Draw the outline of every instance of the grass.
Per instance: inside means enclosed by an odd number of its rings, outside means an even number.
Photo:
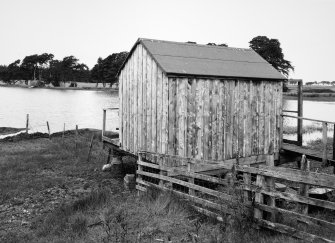
[[[303,131],[302,131],[304,134],[309,133],[318,132],[322,132],[322,126],[308,125],[304,126],[303,127]],[[297,132],[297,127],[295,126],[285,126],[283,129],[283,133],[289,135],[298,133]],[[329,131],[332,131],[333,129],[333,127],[328,127]]]
[[[0,242],[169,242],[297,242],[288,237],[268,231],[254,229],[249,217],[244,217],[239,206],[232,217],[224,217],[224,222],[220,223],[197,213],[191,208],[187,202],[169,193],[161,193],[155,190],[150,190],[138,197],[136,192],[125,190],[118,174],[113,172],[107,173],[101,172],[101,167],[106,162],[107,154],[103,151],[97,135],[93,147],[92,155],[90,162],[86,162],[87,150],[92,132],[88,131],[81,131],[82,136],[77,139],[76,147],[74,134],[67,134],[64,142],[60,137],[28,139],[24,138],[14,141],[0,142],[0,215]],[[124,162],[130,165],[132,161],[128,157]]]

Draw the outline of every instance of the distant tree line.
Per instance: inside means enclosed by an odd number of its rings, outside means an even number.
[[[99,58],[96,64],[91,71],[86,64],[82,63],[73,55],[65,57],[61,60],[54,59],[54,54],[44,53],[40,55],[36,54],[27,56],[21,60],[19,59],[7,65],[0,65],[0,80],[1,80],[7,83],[15,83],[20,80],[24,80],[27,84],[29,80],[38,80],[47,83],[51,83],[55,86],[59,86],[61,82],[71,81],[74,82],[101,82],[105,85],[107,83],[111,85],[116,82],[116,74],[128,54],[127,52],[110,54],[106,59]]]
[[[312,82],[306,82],[305,85],[326,85],[331,86],[329,85],[335,86],[335,81],[321,81],[319,82],[316,81]]]

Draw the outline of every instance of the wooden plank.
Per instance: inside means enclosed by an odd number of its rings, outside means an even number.
[[[207,80],[208,86],[208,132],[207,130],[208,136],[208,142],[207,140],[208,146],[208,159],[212,160],[212,156],[213,138],[213,115],[214,111],[213,102],[213,89],[214,87],[213,80],[209,79],[211,80]]]
[[[308,160],[307,160],[305,155],[303,155],[301,159],[301,171],[305,171],[309,172],[310,170],[310,164]],[[309,185],[307,185],[303,183],[302,185],[301,183],[299,190],[299,194],[302,196],[308,196]],[[308,213],[308,205],[299,205],[301,206],[297,209],[302,213],[307,215]]]
[[[208,200],[198,197],[187,194],[174,190],[158,185],[146,181],[140,180],[135,181],[140,184],[144,185],[148,187],[151,186],[160,189],[164,191],[169,191],[181,197],[182,198],[187,199],[190,204],[195,203],[200,204],[204,207],[206,207],[218,210],[222,212],[223,211],[228,213],[229,212],[230,212],[228,208],[223,204],[218,204]]]
[[[285,216],[294,218],[309,225],[315,226],[318,227],[330,229],[330,230],[335,231],[335,223],[329,222],[328,221],[316,218],[310,216],[287,210],[275,207],[265,205],[261,204],[255,204],[255,207],[257,207],[260,209],[268,212],[279,213],[283,214]]]
[[[119,128],[120,140],[122,144],[123,136],[123,74],[124,74],[122,70],[118,79],[119,85],[119,101],[120,105],[119,114]],[[65,122],[64,124],[64,129],[65,131]],[[64,131],[63,132],[64,135]]]
[[[266,166],[261,166],[258,168],[237,166],[237,169],[242,172],[246,172],[251,173],[282,179],[289,180],[295,182],[302,183],[319,186],[323,187],[327,187],[335,189],[335,176],[327,174],[312,172],[308,172],[292,169],[281,167],[276,167],[274,168]]]
[[[169,122],[168,135],[168,142],[169,154],[171,155],[175,155],[176,153],[176,126],[175,128],[176,122],[176,79],[172,79],[170,77],[168,81],[169,89],[169,105],[168,118]]]
[[[143,133],[142,135],[143,129],[143,122],[142,124],[143,118],[143,106],[142,108],[143,102],[143,83],[142,76],[143,78],[142,71],[142,62],[143,52],[142,54],[143,49],[140,45],[136,48],[138,48],[138,62],[137,73],[138,91],[137,118],[137,130],[138,128],[137,135],[137,151],[145,149],[143,146],[142,142]]]
[[[263,189],[264,187],[265,182],[264,181],[264,176],[257,174],[256,182],[256,186]],[[263,194],[259,191],[258,190],[255,194],[255,203],[262,204],[264,203],[264,198]],[[254,208],[254,218],[257,219],[263,219],[263,211],[258,208]]]
[[[300,231],[296,229],[282,224],[270,222],[265,220],[259,219],[258,218],[257,222],[260,226],[285,234],[287,234],[293,237],[304,240],[306,242],[320,242],[318,241],[327,242],[335,242],[331,240],[330,240],[311,234],[301,231]]]
[[[131,104],[131,81],[130,68],[131,64],[129,59],[127,65],[127,143],[126,147],[129,152],[130,150],[130,132],[131,126],[130,128],[131,118],[131,108],[130,110]]]
[[[162,83],[162,129],[161,142],[162,146],[161,151],[163,154],[168,153],[168,137],[169,119],[168,115],[169,109],[169,87],[168,80],[167,76],[163,73],[162,74],[162,78],[163,76]]]
[[[142,100],[142,146],[142,150],[146,150],[147,148],[147,85],[148,81],[147,76],[147,53],[144,47],[141,44],[142,54]]]
[[[134,115],[133,124],[133,136],[134,142],[133,151],[135,154],[138,150],[138,130],[139,132],[138,125],[138,118],[139,114],[138,105],[138,95],[139,87],[138,89],[139,84],[138,77],[138,70],[139,52],[139,48],[137,47],[134,52],[133,54],[134,62],[134,68],[133,72],[134,78],[133,76],[134,87],[133,91],[134,93],[133,104],[134,102],[133,111]]]
[[[212,160],[218,160],[218,156],[219,144],[219,118],[220,120],[219,113],[219,109],[220,103],[219,105],[220,100],[219,98],[220,84],[220,80],[217,79],[213,81],[212,96],[212,100],[211,105],[212,109],[212,116],[211,114],[212,120],[212,137],[211,156]]]
[[[204,87],[203,85],[204,91],[203,95],[204,94],[203,98],[204,102],[203,109],[203,142],[203,158],[205,159],[209,159],[209,155],[208,157],[209,151],[209,80],[204,80]]]
[[[293,144],[283,143],[282,148],[285,152],[291,153],[300,154],[300,155],[305,154],[307,158],[318,161],[322,161],[322,152],[321,152],[306,148],[303,148],[299,146]],[[335,164],[335,160],[329,159],[327,155],[327,164],[330,165],[334,166]],[[285,143],[285,140],[284,141]]]
[[[157,115],[156,113],[157,121],[156,129],[157,131],[157,146],[156,151],[159,153],[161,153],[162,145],[162,122],[163,110],[162,106],[163,90],[163,80],[162,76],[163,74],[159,67],[157,67]]]
[[[204,95],[204,80],[200,79],[195,80],[197,84],[196,91],[196,135],[195,137],[196,141],[195,158],[198,159],[202,159],[203,157],[203,139],[204,125],[203,121],[204,103],[203,97]]]
[[[258,146],[260,153],[264,154],[265,152],[265,148],[264,144],[265,138],[265,103],[264,99],[265,95],[264,90],[264,82],[262,81],[260,82],[259,93],[260,97],[259,98],[259,136],[259,146]]]
[[[153,60],[151,58],[149,54],[147,56],[147,63],[146,67],[147,79],[147,103],[146,101],[147,107],[147,119],[146,123],[147,127],[147,135],[146,133],[147,140],[146,138],[147,145],[147,149],[148,151],[152,151],[152,64]]]
[[[218,85],[218,93],[217,112],[217,160],[223,160],[224,158],[224,138],[225,128],[224,130],[225,124],[224,126],[225,121],[224,112],[226,104],[225,103],[224,81],[219,80]]]
[[[166,181],[173,183],[190,188],[219,198],[225,200],[233,200],[232,196],[221,192],[200,186],[187,182],[177,179],[167,176],[160,175],[142,171],[140,171],[138,169],[137,173],[141,175],[150,177]]]
[[[134,56],[133,56],[129,59],[130,63],[129,71],[130,75],[130,97],[129,95],[130,103],[130,119],[129,123],[130,127],[129,133],[130,131],[129,145],[130,143],[129,149],[130,147],[130,152],[134,153],[134,112],[134,91],[135,87],[134,72]]]
[[[189,161],[194,164],[204,164],[208,165],[212,164],[216,165],[219,164],[236,163],[236,158],[232,159],[217,161],[219,160],[207,160],[190,158],[179,156],[163,154],[149,152],[147,151],[139,151],[140,154],[144,154],[149,155],[152,157],[163,157],[170,158],[175,160],[179,160],[179,163],[187,165],[188,161]],[[266,161],[272,159],[273,161],[273,155],[255,155],[257,156],[252,156],[243,158],[239,158],[240,165],[247,165],[263,163],[265,164]]]
[[[151,106],[152,112],[152,117],[151,122],[152,120],[151,127],[152,131],[151,135],[152,147],[152,151],[155,152],[156,152],[157,146],[157,66],[156,62],[152,59],[152,73],[151,77],[152,87],[151,95],[152,101],[152,108]]]
[[[196,81],[195,79],[189,79],[187,85],[187,154],[186,152],[187,157],[192,158],[190,157],[195,157],[196,137],[196,108],[197,110],[196,103],[196,90],[197,86]]]
[[[180,78],[179,80],[178,78],[177,91],[177,99],[178,101],[177,110],[178,118],[177,116],[178,122],[177,121],[178,127],[178,150],[178,155],[181,156],[186,157],[186,145],[187,147],[186,140],[186,135],[187,127],[186,129],[187,111],[187,92],[186,94],[188,80],[185,78]]]
[[[239,107],[239,81],[237,80],[236,79],[235,84],[233,91],[233,95],[232,110],[233,117],[232,128],[232,157],[236,158],[238,155],[238,137],[239,129],[238,125],[239,125],[238,121]]]

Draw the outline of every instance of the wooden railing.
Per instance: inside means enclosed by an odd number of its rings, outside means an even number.
[[[106,124],[107,112],[108,110],[113,111],[114,111],[114,112],[119,110],[119,108],[104,108],[103,111],[103,118],[102,135],[102,141],[105,141],[110,143],[114,143],[112,139],[107,136],[106,135]]]
[[[311,121],[315,122],[322,123],[322,145],[323,143],[322,150],[322,160],[324,165],[326,165],[328,160],[327,156],[328,152],[327,149],[328,135],[328,124],[334,125],[333,126],[334,130],[333,139],[333,145],[332,143],[333,152],[332,159],[335,160],[335,122],[326,121],[322,120],[307,118],[304,117],[287,115],[283,114],[282,117],[292,118],[296,119],[300,121],[306,120],[307,121]],[[302,141],[303,143],[302,136],[303,133],[302,128],[299,130],[297,130],[297,138],[298,142],[285,139],[283,139],[284,142],[296,144],[300,146],[302,146]],[[299,138],[301,138],[300,140],[299,142]]]
[[[328,214],[333,214],[335,209],[335,202],[313,198],[308,195],[309,188],[313,186],[330,190],[335,189],[335,176],[308,171],[308,162],[303,155],[302,170],[297,170],[273,166],[273,156],[267,156],[265,161],[259,161],[266,165],[260,165],[259,168],[238,164],[240,159],[235,160],[235,164],[221,162],[216,165],[216,169],[224,169],[226,174],[224,178],[207,174],[199,169],[199,162],[188,158],[179,158],[175,156],[163,155],[157,155],[145,152],[139,153],[136,187],[139,191],[146,191],[149,186],[173,192],[189,202],[194,208],[202,213],[215,217],[219,220],[223,220],[222,214],[236,214],[236,205],[243,205],[246,211],[251,212],[256,224],[310,242],[318,241],[331,242],[334,238],[335,223],[315,216],[309,209],[311,206],[327,210]],[[185,166],[171,167],[167,163],[179,159],[187,162]],[[286,188],[286,192],[279,190],[279,186]],[[253,162],[255,158],[243,160]],[[294,184],[296,191],[291,188]]]

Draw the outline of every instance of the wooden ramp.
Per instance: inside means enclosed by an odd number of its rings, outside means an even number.
[[[302,147],[294,144],[284,143],[283,142],[282,150],[284,150],[284,152],[292,153],[298,155],[300,155],[305,154],[307,158],[318,161],[323,161],[323,157],[324,155],[322,150],[315,150],[307,148]],[[331,158],[333,157],[332,151],[328,151],[327,155],[327,159],[328,165],[334,166],[335,164],[335,160]]]

